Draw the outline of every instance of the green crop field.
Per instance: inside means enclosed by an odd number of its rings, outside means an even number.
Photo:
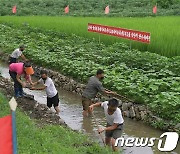
[[[9,58],[13,58],[13,51],[22,45],[26,45],[23,54],[31,63],[33,68],[38,67],[54,71],[52,78],[56,83],[58,74],[63,75],[66,81],[61,84],[56,84],[57,88],[70,91],[70,93],[79,93],[92,75],[95,75],[98,69],[104,70],[104,80],[101,81],[104,88],[108,89],[117,93],[120,101],[123,116],[131,117],[134,120],[141,120],[154,127],[164,131],[172,131],[180,134],[180,47],[180,0],[65,0],[2,0],[0,3],[0,59],[9,62]],[[59,125],[40,124],[38,119],[31,119],[26,112],[21,109],[21,104],[19,103],[16,113],[17,133],[18,153],[45,153],[82,154],[87,153],[91,154],[112,153],[110,148],[101,146],[96,142],[91,141],[87,136]],[[151,35],[149,44],[97,33],[88,32],[88,23],[122,28],[145,32],[149,32]],[[0,118],[10,114],[8,99],[0,89]],[[131,131],[132,124],[130,120],[127,124],[127,130],[125,136],[131,136],[144,137],[137,131]],[[146,129],[150,132],[148,137],[152,137],[152,134],[159,136],[161,132],[157,131],[142,125],[142,129]],[[109,11],[105,13],[105,9],[108,5]],[[17,60],[17,62],[22,61],[22,56]],[[83,116],[83,123],[88,122]],[[109,98],[118,96],[116,95],[109,95]],[[68,12],[64,10],[68,5]],[[151,150],[156,153],[156,148]],[[69,122],[73,122],[69,117]],[[133,149],[127,149],[125,152]],[[34,111],[29,110],[28,113]]]
[[[149,45],[136,42],[132,41],[132,48],[136,48],[142,51],[148,51],[153,52],[169,57],[176,56],[180,56],[180,32],[179,28],[180,22],[180,16],[158,17],[132,18],[112,17],[113,18],[99,17],[59,17],[37,16],[20,17],[10,16],[0,17],[0,22],[2,23],[6,22],[15,24],[20,25],[24,23],[28,24],[31,26],[48,30],[53,30],[59,32],[64,32],[71,35],[74,34],[85,37],[90,38],[95,38],[98,42],[99,38],[99,34],[91,33],[87,32],[87,23],[95,23],[126,28],[131,29],[150,32],[151,34],[151,42]],[[106,44],[112,44],[116,42],[125,42],[129,45],[131,41],[127,40],[118,38],[110,36],[100,35],[100,40]]]
[[[105,71],[106,77],[103,84],[107,88],[115,91],[120,94],[125,95],[129,98],[133,99],[136,103],[140,103],[148,105],[153,112],[158,116],[171,122],[171,123],[175,124],[179,123],[180,117],[180,101],[180,90],[179,86],[180,80],[179,74],[180,70],[180,57],[178,56],[171,58],[164,57],[154,53],[146,52],[141,52],[137,50],[130,50],[126,44],[120,43],[109,45],[99,44],[98,42],[75,35],[68,35],[64,33],[55,32],[54,30],[46,30],[35,28],[28,26],[11,26],[3,24],[0,24],[0,48],[5,52],[11,53],[14,49],[16,47],[23,42],[28,46],[24,52],[24,54],[31,60],[38,65],[57,70],[63,74],[71,77],[81,82],[86,82],[89,77],[95,73],[98,68],[103,68]]]

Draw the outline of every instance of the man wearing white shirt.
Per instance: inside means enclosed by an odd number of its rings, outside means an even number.
[[[89,108],[92,112],[95,106],[96,107],[101,107],[105,110],[104,111],[106,118],[107,122],[107,126],[105,128],[101,128],[97,131],[100,133],[103,133],[101,132],[105,131],[105,139],[106,145],[112,146],[112,149],[117,152],[118,148],[114,146],[115,142],[116,139],[120,137],[121,137],[123,130],[123,126],[124,120],[122,116],[121,110],[118,108],[119,104],[118,100],[113,98],[108,101],[103,102],[99,102],[90,106]]]
[[[17,59],[20,57],[25,61],[27,61],[26,57],[24,56],[22,52],[23,52],[25,48],[24,45],[22,45],[17,49],[15,49],[12,53],[10,57],[10,63],[9,61],[10,65],[12,63],[17,63]]]
[[[33,82],[33,86],[34,86],[41,83],[43,86],[39,88],[34,88],[36,87],[29,88],[32,90],[46,90],[47,98],[47,105],[50,109],[51,108],[53,104],[54,108],[55,109],[57,114],[59,114],[60,111],[59,106],[59,98],[58,93],[53,82],[51,78],[48,77],[47,72],[46,70],[42,70],[41,73],[41,78],[38,82],[34,83]]]

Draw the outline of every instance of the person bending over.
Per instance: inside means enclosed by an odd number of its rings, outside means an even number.
[[[49,75],[48,74],[46,70],[42,70],[40,73],[41,75],[41,79],[37,82],[33,83],[33,86],[34,86],[41,83],[42,85],[42,87],[38,88],[34,87],[29,88],[32,90],[46,90],[47,98],[47,105],[50,109],[51,108],[53,104],[54,108],[55,109],[57,114],[61,113],[60,112],[59,105],[59,98],[58,93],[54,84],[51,78],[47,76]]]
[[[14,87],[15,97],[20,97],[24,96],[23,88],[25,88],[28,84],[32,84],[31,77],[32,74],[34,74],[34,71],[30,63],[28,62],[24,62],[26,63],[13,63],[9,65],[9,73],[14,82]],[[23,75],[26,80],[26,82],[24,82],[21,78]]]
[[[92,113],[91,112],[89,109],[89,106],[95,102],[93,101],[98,93],[98,92],[108,94],[116,94],[116,93],[105,89],[102,85],[101,81],[104,79],[104,71],[100,69],[98,69],[95,76],[90,77],[90,78],[86,87],[84,91],[83,90],[82,98],[83,114],[85,116],[89,116],[87,115]]]
[[[25,50],[25,46],[23,45],[22,44],[19,48],[14,50],[11,55],[9,59],[9,64],[13,63],[17,63],[17,60],[20,56],[25,62],[29,60],[24,56],[22,52]]]
[[[118,147],[115,147],[115,141],[116,139],[121,137],[123,130],[123,126],[124,120],[122,116],[121,110],[118,108],[119,104],[118,100],[113,98],[108,101],[102,102],[104,103],[99,102],[90,106],[89,105],[89,110],[93,111],[94,107],[102,107],[104,110],[105,115],[107,122],[107,124],[105,128],[99,128],[98,132],[101,133],[105,131],[105,141],[106,145],[111,146],[114,151],[117,151],[118,149]]]

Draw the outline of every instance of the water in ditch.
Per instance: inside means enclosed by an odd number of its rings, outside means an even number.
[[[93,118],[91,117],[87,118],[83,118],[82,113],[81,98],[79,95],[60,89],[60,87],[57,87],[58,91],[59,91],[60,103],[60,109],[61,111],[60,116],[72,129],[84,132],[86,134],[92,139],[98,142],[99,142],[99,144],[103,145],[98,133],[97,132],[97,127]],[[124,118],[125,120],[124,132],[123,135],[125,138],[130,137],[150,137],[148,138],[154,137],[159,138],[163,131],[161,131],[145,124],[143,122],[134,120],[128,118]],[[149,147],[122,147],[123,151],[123,153],[128,154],[161,154],[162,152],[159,151],[157,147],[157,142],[155,142],[155,146],[153,148]],[[35,100],[42,104],[46,104],[46,95],[44,91],[32,91],[28,89],[23,90],[29,94],[34,95]],[[102,109],[95,109],[94,114],[100,127],[102,127],[106,125],[106,120]],[[9,78],[8,67],[7,65],[1,62],[0,63],[0,71],[3,77],[8,78]],[[172,152],[169,153],[173,154],[177,154],[180,153],[180,143],[179,143],[176,149]],[[32,79],[37,80],[37,77]],[[169,152],[164,152],[164,153],[168,153]]]

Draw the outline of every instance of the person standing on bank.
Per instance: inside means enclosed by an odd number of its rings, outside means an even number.
[[[25,50],[25,46],[23,45],[21,45],[18,49],[14,50],[11,55],[9,60],[9,64],[16,63],[17,63],[17,60],[20,56],[25,62],[29,60],[27,59],[26,58],[23,54],[22,52]]]
[[[14,87],[15,97],[20,97],[24,96],[23,88],[27,86],[27,83],[32,84],[31,77],[32,74],[34,74],[34,71],[30,63],[28,62],[24,62],[26,63],[13,63],[9,65],[9,73],[14,82]],[[23,76],[23,74],[26,81],[27,82],[25,82],[21,80],[21,76]]]
[[[107,90],[106,91],[104,87],[103,87],[101,82],[104,78],[104,71],[100,69],[98,69],[96,73],[96,76],[94,76],[90,77],[90,78],[86,87],[84,91],[83,90],[82,98],[83,114],[85,116],[87,116],[92,113],[91,112],[89,109],[89,106],[93,104],[93,98],[94,100],[98,92],[108,94],[115,94],[117,93]]]
[[[106,145],[111,146],[114,151],[117,151],[118,149],[118,147],[115,147],[115,142],[117,138],[120,138],[123,132],[123,126],[124,120],[122,116],[121,110],[118,108],[119,104],[118,100],[113,98],[108,101],[102,102],[104,103],[99,102],[95,104],[92,104],[89,108],[92,112],[95,106],[96,107],[102,107],[104,110],[105,115],[107,122],[107,124],[105,128],[100,128],[99,127],[98,132],[101,133],[105,131],[105,141]]]
[[[60,113],[59,104],[59,98],[58,93],[52,80],[49,76],[48,78],[48,74],[46,70],[42,70],[40,73],[41,75],[41,79],[39,81],[32,84],[34,86],[38,84],[42,84],[43,86],[39,88],[33,87],[29,89],[34,90],[46,90],[47,98],[47,105],[50,109],[51,108],[53,104],[55,111],[56,109],[56,114],[59,114]]]

